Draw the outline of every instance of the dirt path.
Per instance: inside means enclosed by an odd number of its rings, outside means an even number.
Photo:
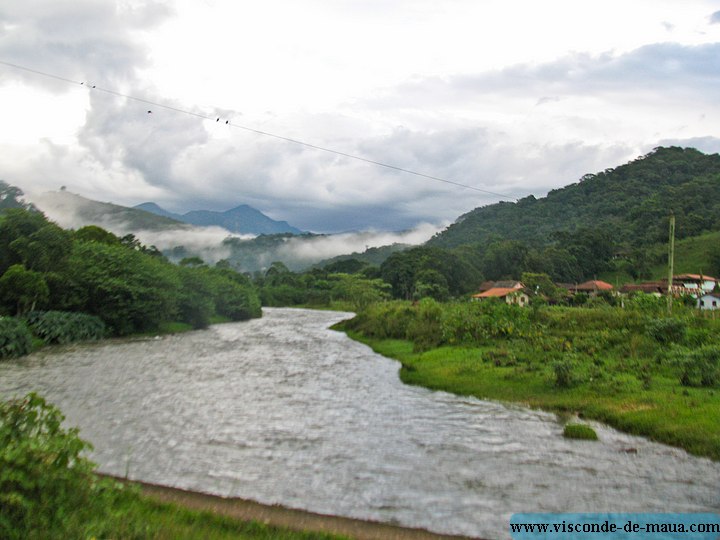
[[[143,494],[158,501],[175,504],[189,509],[207,511],[245,521],[253,520],[267,524],[294,530],[320,532],[344,535],[359,540],[462,540],[468,537],[436,534],[420,529],[405,528],[377,522],[320,514],[288,508],[277,505],[266,505],[244,499],[223,497],[141,482],[132,482],[141,488]]]

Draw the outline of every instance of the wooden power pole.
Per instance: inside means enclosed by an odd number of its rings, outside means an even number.
[[[669,223],[669,238],[668,261],[668,313],[672,312],[673,293],[672,292],[674,268],[674,247],[675,225],[675,216],[671,211]]]

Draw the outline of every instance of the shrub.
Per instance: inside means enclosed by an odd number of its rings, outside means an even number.
[[[29,353],[32,349],[32,336],[26,325],[22,321],[15,318],[7,317],[0,317],[0,359],[22,356]]]
[[[675,343],[682,341],[685,336],[687,330],[687,326],[685,322],[679,319],[673,318],[663,318],[649,321],[647,325],[647,333],[657,341],[664,344]]]
[[[573,359],[571,354],[565,354],[561,359],[554,362],[552,366],[555,378],[555,385],[561,388],[569,388],[574,382],[574,373],[573,373],[576,363]]]
[[[36,394],[31,393],[25,397],[0,404],[0,538],[28,538],[44,534],[61,538],[69,516],[87,506],[91,499],[91,473],[94,465],[79,454],[91,446],[79,438],[77,429],[64,430],[61,426],[64,417],[58,410]]]
[[[416,347],[422,350],[430,348],[439,345],[441,341],[441,321],[443,310],[440,304],[436,301],[430,298],[424,298],[417,304],[415,312],[415,316],[408,326],[407,331],[407,337],[415,343]]]
[[[26,315],[25,319],[34,334],[49,344],[63,344],[78,341],[98,340],[106,336],[106,327],[102,320],[94,316],[82,313],[55,311],[33,312]]]
[[[707,346],[694,350],[681,356],[679,360],[681,371],[680,381],[683,386],[710,387],[714,386],[720,382],[720,347],[716,346]]]
[[[563,436],[570,439],[589,440],[598,440],[597,434],[593,428],[584,424],[570,423],[565,425],[563,432]]]

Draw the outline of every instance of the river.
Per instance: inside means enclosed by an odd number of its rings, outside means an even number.
[[[37,391],[62,409],[69,425],[77,426],[95,448],[91,456],[104,472],[150,482],[332,514],[383,521],[441,532],[507,539],[508,519],[513,512],[703,512],[720,510],[720,464],[595,424],[600,442],[564,440],[561,426],[554,414],[404,385],[398,378],[398,364],[327,328],[350,314],[292,309],[265,309],[263,319],[214,326],[207,330],[158,338],[50,348],[22,359],[0,363],[0,395],[5,397]]]

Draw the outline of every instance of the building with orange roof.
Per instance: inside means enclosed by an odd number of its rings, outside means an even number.
[[[476,300],[482,300],[490,298],[495,298],[504,299],[507,304],[512,305],[517,305],[523,307],[528,305],[530,298],[525,292],[523,288],[511,287],[493,287],[483,292],[473,295],[472,298]]]

